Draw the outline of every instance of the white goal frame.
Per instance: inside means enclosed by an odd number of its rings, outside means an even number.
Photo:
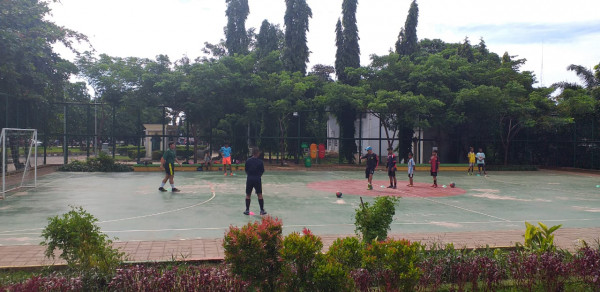
[[[3,128],[0,137],[0,142],[2,145],[2,153],[1,157],[2,165],[2,189],[0,194],[0,198],[3,199],[5,198],[5,193],[16,189],[25,187],[34,188],[37,186],[37,144],[38,138],[37,133],[37,129],[6,128]],[[7,167],[8,163],[8,158],[6,146],[7,131],[30,132],[32,137],[29,141],[29,151],[30,152],[26,153],[27,157],[20,184],[12,188],[7,189],[6,183]],[[32,150],[34,159],[33,164],[33,185],[29,184],[25,184],[25,180],[28,168],[31,164],[30,158],[32,157]]]

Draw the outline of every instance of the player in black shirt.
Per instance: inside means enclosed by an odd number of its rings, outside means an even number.
[[[245,215],[249,215],[250,213],[249,209],[251,201],[251,197],[252,189],[255,189],[257,195],[260,208],[260,215],[266,215],[267,213],[264,209],[264,202],[262,194],[262,186],[261,177],[264,172],[264,165],[262,160],[258,158],[260,154],[260,150],[257,148],[253,148],[252,153],[252,157],[247,160],[245,164],[245,171],[247,175],[246,190],[246,209],[244,212]]]
[[[372,178],[379,161],[377,155],[372,151],[372,147],[368,146],[365,150],[367,150],[367,154],[363,155],[360,159],[366,159],[366,166],[365,175],[368,180],[368,185],[367,190],[371,190],[373,189],[372,184]]]

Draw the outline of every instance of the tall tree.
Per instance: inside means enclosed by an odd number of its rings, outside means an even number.
[[[400,31],[398,39],[396,43],[396,51],[399,55],[403,56],[407,55],[411,55],[417,51],[418,47],[417,29],[418,21],[418,5],[415,0],[413,0],[410,6],[407,18],[405,22],[405,26]]]
[[[226,11],[226,15],[229,20],[225,29],[225,45],[228,51],[229,55],[240,54],[245,54],[248,52],[249,38],[245,27],[245,23],[249,13],[248,0],[225,0],[228,4]]]
[[[356,20],[357,0],[344,0],[342,4],[342,21],[336,25],[336,45],[338,45],[336,56],[336,68],[338,79],[341,83],[352,85],[358,85],[359,78],[355,75],[348,76],[346,72],[346,68],[360,68],[360,54],[358,30]]]
[[[28,117],[27,113],[35,109],[29,106],[36,102],[63,100],[64,96],[63,92],[71,74],[76,73],[77,69],[75,65],[61,57],[53,51],[53,45],[60,43],[75,52],[72,46],[74,41],[88,41],[85,36],[67,28],[59,26],[47,20],[47,16],[50,12],[49,1],[27,0],[29,1],[0,1],[0,102],[1,120],[9,122],[19,121],[18,117]],[[14,102],[27,102],[28,106],[19,106],[17,111],[10,105]],[[3,127],[12,127],[17,125],[11,124]],[[22,127],[30,125],[19,124]],[[9,108],[3,108],[7,104]]]
[[[285,41],[283,53],[284,67],[291,72],[301,72],[304,76],[306,73],[306,68],[310,52],[308,48],[306,34],[309,30],[309,18],[312,18],[312,11],[305,0],[286,0],[286,10],[284,18],[285,30]]]
[[[259,32],[257,36],[257,47],[259,58],[263,57],[267,55],[271,52],[280,49],[283,37],[283,34],[279,27],[270,23],[265,19],[262,23]]]

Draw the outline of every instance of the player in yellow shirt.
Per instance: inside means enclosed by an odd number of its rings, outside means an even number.
[[[468,175],[473,175],[474,167],[474,165],[476,161],[474,150],[474,148],[472,147],[470,147],[470,150],[468,154],[469,166],[468,171]]]

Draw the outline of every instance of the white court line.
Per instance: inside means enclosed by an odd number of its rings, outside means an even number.
[[[212,184],[210,184],[211,194],[213,195],[209,199],[199,203],[192,205],[172,210],[166,211],[150,214],[118,219],[108,220],[96,222],[100,224],[104,223],[117,222],[136,219],[144,218],[162,215],[196,207],[208,203],[216,197],[216,193]],[[0,236],[8,234],[21,234],[15,232],[21,232],[41,230],[45,228],[33,228],[29,229],[25,229],[6,231],[0,231]]]

